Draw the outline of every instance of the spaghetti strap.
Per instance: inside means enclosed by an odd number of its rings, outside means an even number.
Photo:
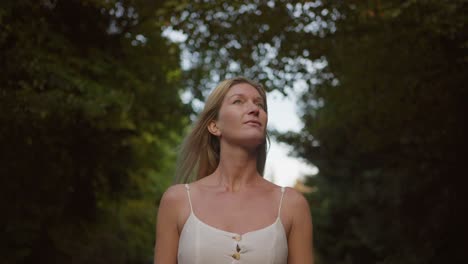
[[[282,205],[283,198],[285,191],[285,187],[281,187],[281,196],[279,205],[278,214],[278,218],[280,218],[281,209]]]
[[[193,214],[192,202],[191,204],[190,189],[189,184],[185,184],[185,189],[186,187],[189,202],[191,211]]]

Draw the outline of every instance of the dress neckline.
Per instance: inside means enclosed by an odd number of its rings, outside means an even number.
[[[242,234],[233,232],[231,232],[218,228],[215,227],[204,222],[200,219],[192,212],[190,212],[189,218],[193,217],[192,218],[204,226],[214,231],[232,236],[236,235],[239,236],[245,237],[245,236],[260,232],[269,229],[275,225],[275,224],[279,223],[282,231],[285,235],[285,233],[284,227],[281,220],[279,216],[277,217],[273,223],[264,227],[249,231]],[[188,218],[183,228],[182,231],[184,230],[186,225],[188,221]]]

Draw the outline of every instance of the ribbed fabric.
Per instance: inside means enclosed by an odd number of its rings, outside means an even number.
[[[284,187],[280,188],[282,193],[278,210],[278,216],[275,222],[268,226],[254,231],[248,232],[242,235],[222,230],[209,225],[197,218],[193,211],[190,195],[189,185],[187,183],[186,186],[191,212],[183,228],[179,239],[178,258],[178,264],[233,264],[237,263],[260,264],[287,264],[288,249],[287,240],[283,225],[280,218],[281,206],[284,194]]]

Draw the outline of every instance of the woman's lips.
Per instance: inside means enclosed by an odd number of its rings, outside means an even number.
[[[249,124],[261,127],[261,123],[259,121],[251,120],[246,122],[245,123],[245,124]]]

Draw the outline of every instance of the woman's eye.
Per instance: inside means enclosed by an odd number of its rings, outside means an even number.
[[[237,104],[241,103],[241,100],[237,99],[234,101],[233,100],[233,104]]]
[[[264,104],[262,103],[257,103],[258,106],[264,109]]]

